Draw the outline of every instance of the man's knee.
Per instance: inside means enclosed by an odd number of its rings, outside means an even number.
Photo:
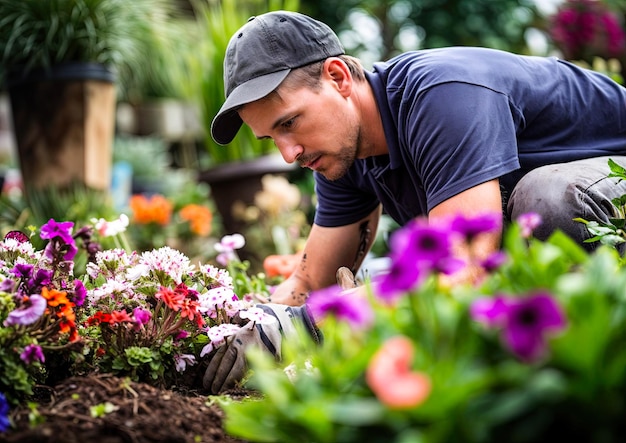
[[[608,162],[609,156],[566,163],[543,166],[530,172],[523,177],[512,192],[507,209],[508,215],[513,221],[523,213],[532,212],[538,213],[542,218],[542,225],[533,233],[538,239],[546,240],[555,230],[559,229],[590,250],[598,247],[596,243],[582,243],[591,236],[584,224],[573,219],[578,218],[590,221],[607,222],[609,218],[614,216],[615,209],[610,200],[626,193],[626,183],[617,183],[617,180],[607,177],[610,172]],[[626,157],[615,157],[616,162],[626,164]]]

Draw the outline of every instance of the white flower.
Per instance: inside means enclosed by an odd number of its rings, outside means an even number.
[[[103,218],[96,219],[96,218],[91,219],[91,221],[94,225],[94,227],[98,232],[101,236],[106,237],[114,236],[121,233],[125,232],[125,231],[129,224],[129,217],[125,214],[121,214],[118,219],[108,221]]]
[[[205,279],[205,284],[208,286],[212,286],[216,284],[223,287],[229,288],[233,288],[233,281],[232,277],[229,272],[225,269],[219,268],[210,264],[201,265],[199,269],[200,273]]]
[[[208,290],[210,291],[199,294],[199,305],[200,303],[199,312],[208,313],[210,317],[215,318],[215,312],[220,309],[225,309],[223,308],[234,301],[237,297],[232,289],[232,288],[219,287]]]
[[[258,307],[252,307],[240,312],[240,317],[243,319],[248,319],[252,322],[259,324],[270,324],[276,322],[277,320],[273,315],[268,314],[262,309]]]
[[[255,195],[255,205],[272,216],[276,217],[281,213],[286,213],[298,208],[301,202],[301,195],[297,186],[292,184],[283,176],[271,175],[266,175],[261,178],[263,190],[259,192]]]
[[[163,271],[173,279],[177,283],[181,283],[183,275],[186,275],[192,272],[195,266],[190,263],[190,259],[181,252],[167,246],[165,246],[155,250],[143,252],[141,256],[140,262],[152,271]]]
[[[222,324],[211,327],[207,331],[207,335],[211,342],[205,345],[200,354],[200,357],[203,357],[214,349],[225,343],[226,338],[238,332],[242,328],[238,325],[232,324]]]

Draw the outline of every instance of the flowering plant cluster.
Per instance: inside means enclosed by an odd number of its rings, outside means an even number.
[[[33,394],[35,383],[45,383],[52,372],[52,362],[56,360],[54,371],[62,367],[63,376],[88,372],[107,372],[162,386],[170,386],[217,347],[224,345],[240,328],[273,320],[255,306],[255,299],[267,296],[267,287],[240,275],[247,268],[237,260],[233,245],[224,239],[221,250],[228,253],[228,270],[209,264],[194,264],[181,252],[166,246],[143,252],[129,251],[120,247],[103,250],[95,239],[122,235],[129,221],[123,215],[117,221],[94,220],[94,226],[85,226],[74,233],[74,223],[51,220],[40,228],[40,236],[46,243],[44,250],[36,250],[25,234],[13,230],[0,243],[0,392],[8,403],[17,403]],[[84,274],[76,274],[75,263],[83,249],[88,258]]]
[[[563,53],[564,58],[571,60],[578,60],[592,63],[595,56],[605,59],[622,58],[626,55],[626,36],[623,21],[615,12],[611,11],[605,2],[594,0],[567,0],[560,7],[558,11],[551,19],[550,33],[554,42]]]
[[[451,254],[457,241],[467,242],[469,250],[478,237],[496,227],[500,216],[459,217],[435,226],[416,222],[395,231],[390,243],[391,266],[388,273],[375,276],[348,294],[336,286],[312,293],[307,303],[325,338],[321,346],[305,340],[287,339],[283,363],[278,365],[264,353],[249,353],[253,373],[248,385],[262,391],[262,399],[224,403],[227,431],[250,441],[279,442],[311,441],[324,442],[454,442],[549,441],[562,438],[578,441],[620,441],[624,431],[626,364],[622,343],[626,337],[626,272],[615,249],[604,245],[590,255],[559,231],[544,243],[531,237],[532,231],[542,220],[535,214],[528,214],[505,228],[502,252],[471,264],[485,269],[485,276],[478,284],[442,285],[441,273],[455,274],[469,264]]]
[[[41,238],[47,241],[46,249],[39,251],[35,250],[26,235],[17,231],[9,232],[0,244],[0,362],[0,391],[5,393],[11,402],[21,395],[31,395],[34,384],[44,380],[47,375],[44,365],[47,351],[62,353],[75,348],[79,339],[75,312],[84,302],[86,291],[82,281],[74,279],[74,258],[77,253],[76,238],[88,239],[87,231],[81,230],[74,237],[71,232],[74,223],[57,223],[52,220],[41,228]]]
[[[188,255],[202,255],[202,250],[210,249],[206,244],[213,229],[213,213],[209,207],[195,202],[178,203],[161,194],[146,195],[142,194],[136,194],[131,197],[129,202],[131,223],[128,228],[135,250],[144,251],[167,245],[183,251]]]

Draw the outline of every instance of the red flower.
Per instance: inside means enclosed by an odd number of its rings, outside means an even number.
[[[111,322],[111,314],[102,312],[103,311],[98,311],[93,315],[86,320],[87,327],[88,326],[98,325],[102,323],[103,323],[107,324]]]
[[[124,322],[127,322],[132,323],[133,321],[127,312],[123,310],[119,311],[113,311],[110,316],[110,319],[109,323],[112,324],[116,324]]]
[[[181,290],[173,290],[165,287],[161,287],[159,291],[155,295],[156,298],[162,300],[171,310],[177,311],[181,309],[183,301],[186,296],[186,292]]]

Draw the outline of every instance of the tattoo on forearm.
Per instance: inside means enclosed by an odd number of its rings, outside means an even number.
[[[365,220],[359,227],[359,243],[357,251],[351,270],[352,274],[356,274],[359,265],[366,253],[369,245],[371,241],[371,230],[369,226],[369,220]]]

